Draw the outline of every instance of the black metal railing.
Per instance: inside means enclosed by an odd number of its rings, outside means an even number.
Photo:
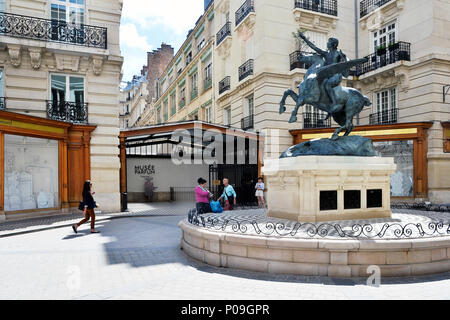
[[[230,89],[230,76],[228,76],[223,79],[223,80],[219,82],[219,94],[221,94],[226,91]]]
[[[67,122],[72,123],[77,123],[88,124],[88,103],[79,103],[63,101],[61,102],[47,101],[47,116],[49,119]]]
[[[351,75],[358,76],[375,70],[394,63],[398,61],[411,61],[411,44],[406,42],[401,42],[401,41],[394,44],[389,45],[386,47],[377,48],[377,52],[371,54],[365,57],[367,61],[353,68],[350,73]]]
[[[372,114],[369,117],[369,121],[371,125],[376,124],[387,124],[396,123],[398,122],[399,114],[398,108],[394,108],[392,109],[386,110]]]
[[[337,0],[295,0],[295,8],[299,8],[307,10],[326,14],[336,16],[338,15],[337,8]]]
[[[367,15],[371,12],[382,6],[387,3],[393,0],[364,0],[360,2],[360,18],[361,18]]]
[[[241,81],[250,75],[253,75],[254,67],[254,60],[252,59],[249,60],[244,63],[244,64],[239,67],[238,73],[239,77],[239,81]]]
[[[301,51],[297,50],[289,55],[290,61],[290,70],[294,70],[296,68],[308,69],[311,65],[310,63],[304,63],[299,61],[299,57],[305,55],[310,55],[313,53]]]
[[[0,110],[5,110],[6,108],[6,98],[4,97],[0,97]]]
[[[254,1],[252,0],[246,0],[242,6],[236,11],[235,16],[235,24],[236,26],[240,24],[251,12],[255,12],[254,5]]]
[[[216,36],[216,46],[218,46],[227,36],[231,36],[231,22],[227,22],[218,32]]]
[[[303,119],[304,129],[313,128],[326,128],[331,126],[331,122],[330,118],[329,118],[325,120],[326,116],[325,114],[321,114],[317,112],[304,112],[303,115]]]
[[[254,115],[250,115],[250,116],[245,117],[241,119],[241,129],[244,130],[248,130],[254,128]]]
[[[8,13],[0,12],[0,34],[15,37],[39,40],[60,42],[104,49],[107,49],[107,28],[87,25],[82,24],[78,25],[68,23],[64,21],[46,19]]]

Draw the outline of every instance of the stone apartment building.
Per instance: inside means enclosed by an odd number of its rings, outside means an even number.
[[[75,1],[69,0],[8,0],[0,2],[0,91],[1,101],[0,122],[0,185],[0,217],[14,217],[64,211],[77,207],[80,199],[83,182],[88,179],[93,182],[96,200],[100,210],[107,212],[120,210],[119,170],[119,93],[117,89],[120,83],[123,60],[120,51],[119,32],[122,4],[122,0]]]
[[[450,203],[450,143],[448,97],[450,85],[449,55],[450,41],[448,36],[450,7],[449,1],[390,0],[215,0],[210,5],[160,78],[161,94],[153,108],[158,112],[152,121],[141,124],[161,123],[193,119],[207,120],[215,123],[263,133],[265,137],[264,159],[276,157],[294,143],[330,136],[336,125],[332,120],[325,120],[326,115],[306,105],[300,109],[297,123],[287,123],[295,103],[288,98],[288,111],[282,115],[278,113],[281,96],[287,88],[296,88],[303,78],[308,66],[298,62],[298,56],[312,51],[293,37],[300,28],[318,46],[325,49],[329,37],[339,38],[339,47],[349,59],[367,57],[367,62],[352,70],[351,75],[343,81],[343,85],[355,87],[370,98],[373,104],[362,112],[355,122],[354,134],[371,137],[380,156],[394,156],[399,169],[392,178],[392,194],[395,199],[410,199],[427,200],[438,203]],[[212,47],[212,90],[198,100],[194,92],[195,68],[180,62],[190,61],[190,48],[198,42],[195,37],[203,27],[209,29],[209,34],[215,37],[204,51],[198,50],[192,65],[197,66],[199,59],[204,70],[208,64],[202,61]],[[179,75],[168,79],[177,66],[181,66]]]
[[[148,100],[149,96],[148,91],[148,82],[147,78],[148,74],[147,68],[143,68],[141,75],[133,77],[132,81],[126,82],[123,87],[120,88],[120,129],[125,129],[136,126],[136,125],[141,119],[143,113],[148,104]]]

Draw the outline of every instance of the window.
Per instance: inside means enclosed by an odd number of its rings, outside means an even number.
[[[50,5],[51,9],[51,20],[57,21],[80,25],[85,24],[85,9],[84,4],[85,6],[84,0],[52,0]]]
[[[171,96],[171,116],[173,116],[176,112],[176,95],[174,92]]]
[[[186,67],[192,60],[192,51],[190,51],[186,56]]]
[[[4,76],[3,69],[0,69],[0,97],[4,97]]]
[[[397,109],[397,92],[395,87],[390,89],[384,90],[375,94],[376,98],[375,100],[376,102],[375,108],[376,114],[372,116],[374,117],[371,122],[376,123],[393,123],[397,122],[398,118]]]
[[[186,102],[186,89],[184,86],[180,91],[180,103],[179,108],[180,110],[185,106]]]
[[[168,100],[166,100],[163,105],[163,111],[164,121],[167,122],[168,120]]]
[[[224,109],[224,125],[229,125],[227,126],[231,125],[231,107],[229,107]]]
[[[381,47],[387,48],[390,44],[395,44],[397,40],[397,26],[396,22],[391,22],[380,29],[374,32],[373,33],[373,52],[377,52],[377,49]]]
[[[254,100],[253,95],[246,97],[246,108],[245,115],[248,116],[253,116],[254,114]]]
[[[55,75],[51,75],[51,99],[53,103],[70,102],[80,105],[84,104],[84,78],[80,77],[65,75],[57,75],[53,74]]]
[[[205,121],[210,123],[214,122],[212,120],[212,107],[211,105],[205,108]]]
[[[205,43],[205,39],[202,39],[199,43],[197,47],[198,48],[198,52],[200,52],[203,48],[204,47],[206,42]]]

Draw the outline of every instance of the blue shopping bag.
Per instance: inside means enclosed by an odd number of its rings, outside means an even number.
[[[223,212],[223,208],[221,206],[219,201],[211,201],[210,203],[211,209],[213,213],[221,213]]]

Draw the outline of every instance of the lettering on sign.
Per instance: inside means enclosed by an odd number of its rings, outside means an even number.
[[[155,174],[155,166],[153,165],[139,165],[135,166],[135,174],[138,175],[150,175]]]

